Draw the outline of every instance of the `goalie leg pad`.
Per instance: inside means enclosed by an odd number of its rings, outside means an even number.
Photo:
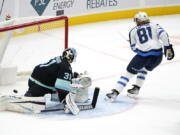
[[[45,106],[44,97],[24,97],[8,96],[5,96],[1,97],[1,104],[0,102],[2,109],[3,107],[3,110],[23,113],[40,113],[42,109],[43,111],[45,108]]]
[[[97,103],[98,98],[100,90],[99,86],[98,88],[97,86],[94,91],[92,102],[90,104],[86,104],[78,105],[79,110],[90,110],[95,108]],[[70,111],[66,106],[65,108],[61,108],[51,109],[43,110],[40,112],[50,112],[62,110],[64,109],[65,113],[69,113]]]
[[[77,115],[80,111],[80,110],[74,101],[75,97],[75,94],[70,92],[66,97],[66,101],[65,108],[64,107],[65,113],[66,113],[70,111],[71,111],[72,114]]]
[[[75,102],[79,103],[83,103],[88,101],[88,95],[89,97],[88,90],[92,83],[92,79],[88,76],[83,75],[81,76],[80,76],[77,78],[72,79],[71,90],[73,93],[77,93],[76,94]]]
[[[4,103],[0,103],[0,111],[6,111],[6,104]]]
[[[0,111],[6,111],[6,105],[7,107],[6,102],[6,96],[4,96],[0,94]]]
[[[89,97],[89,89],[87,88],[83,88],[85,89],[80,89],[76,91],[75,102],[78,103],[86,103],[88,101]]]
[[[42,112],[40,111],[45,109],[44,105],[42,105],[35,103],[7,103],[6,110],[9,111],[17,112],[22,113],[40,113]]]

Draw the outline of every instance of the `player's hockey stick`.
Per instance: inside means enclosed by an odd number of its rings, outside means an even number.
[[[121,39],[123,39],[129,43],[129,39],[128,39],[120,32],[117,33],[123,38]]]
[[[100,88],[96,87],[95,88],[92,101],[90,104],[78,105],[78,108],[81,110],[90,110],[95,108],[96,106],[99,94]],[[53,109],[43,110],[40,112],[50,112],[63,110],[65,108],[57,108],[59,109]]]

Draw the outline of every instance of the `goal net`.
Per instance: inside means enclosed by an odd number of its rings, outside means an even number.
[[[50,59],[57,56],[61,55],[63,50],[68,47],[68,19],[65,15],[60,17],[29,17],[13,19],[4,22],[0,22],[0,84],[6,84],[11,83],[15,81],[17,76],[30,75],[34,67],[39,64],[46,62]]]

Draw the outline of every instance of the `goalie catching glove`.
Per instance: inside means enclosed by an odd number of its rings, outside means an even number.
[[[167,59],[168,60],[172,60],[173,59],[175,54],[174,55],[174,50],[172,46],[172,44],[168,45],[170,46],[165,46],[164,49],[164,54]]]
[[[73,78],[72,81],[71,88],[74,89],[84,89],[90,87],[92,83],[92,79],[90,77],[87,73],[86,70],[85,72],[78,75],[77,78]]]

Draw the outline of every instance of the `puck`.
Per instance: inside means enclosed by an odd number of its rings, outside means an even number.
[[[18,93],[18,92],[15,88],[13,91],[14,93]]]

